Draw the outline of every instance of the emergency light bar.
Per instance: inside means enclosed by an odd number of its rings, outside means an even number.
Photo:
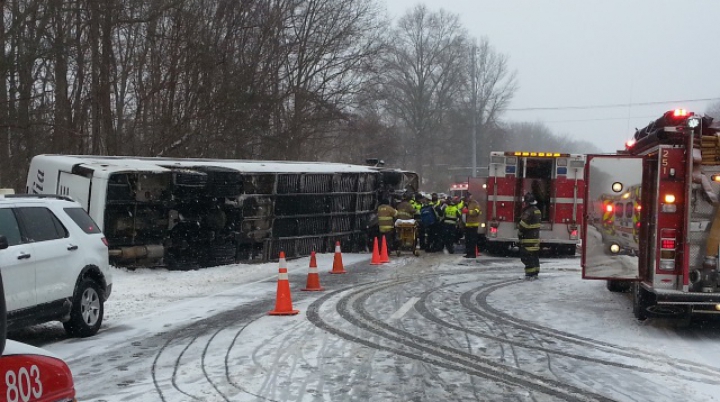
[[[676,117],[682,117],[687,116],[687,111],[684,109],[675,109],[673,112],[673,116]]]
[[[548,157],[552,158],[559,157],[568,157],[571,155],[567,153],[540,152],[510,151],[508,152],[504,152],[505,156],[509,156],[532,157]]]

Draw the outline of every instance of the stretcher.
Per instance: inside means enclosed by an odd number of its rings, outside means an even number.
[[[396,251],[397,256],[401,255],[402,251],[411,251],[415,256],[419,256],[418,224],[413,218],[408,220],[397,220],[395,223],[397,248]]]

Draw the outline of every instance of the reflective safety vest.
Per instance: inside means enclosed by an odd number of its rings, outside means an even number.
[[[448,205],[444,210],[444,214],[443,223],[455,225],[460,217],[461,213],[460,209],[454,205]]]
[[[379,231],[382,233],[386,233],[390,232],[394,230],[394,219],[397,214],[397,211],[389,205],[385,204],[378,206],[378,215]]]
[[[422,203],[418,202],[413,199],[414,200],[410,200],[410,204],[411,204],[415,211],[413,215],[413,217],[418,218],[419,220],[420,211],[422,207]]]

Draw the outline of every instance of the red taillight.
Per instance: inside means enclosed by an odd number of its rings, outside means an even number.
[[[572,230],[571,232],[571,236],[577,236],[578,233],[577,230]]]
[[[491,227],[490,230],[491,233],[497,233],[498,229],[497,227]]]
[[[109,246],[107,239],[105,237],[101,237],[103,238],[101,239],[104,245],[107,247]]]
[[[641,224],[642,223],[638,222],[636,224],[636,228],[640,228]]]
[[[661,248],[664,249],[675,249],[675,245],[676,243],[675,239],[661,239]]]

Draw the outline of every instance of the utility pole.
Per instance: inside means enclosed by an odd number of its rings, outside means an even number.
[[[472,177],[477,177],[477,101],[477,91],[476,68],[476,55],[477,47],[475,42],[472,47],[471,62],[472,102],[472,135],[471,133],[472,141]]]

